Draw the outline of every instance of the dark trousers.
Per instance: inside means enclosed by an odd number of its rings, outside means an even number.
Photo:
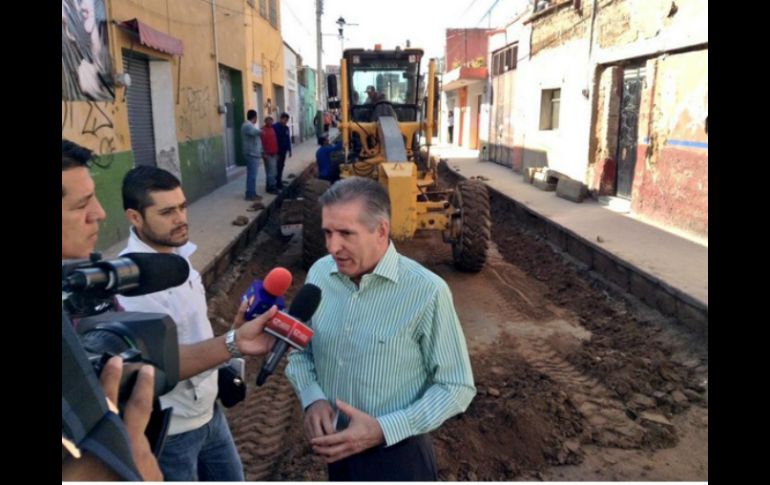
[[[453,143],[453,126],[449,126],[448,129],[449,142],[450,144]]]
[[[277,162],[276,188],[281,189],[283,180],[282,176],[288,151],[279,151]]]
[[[376,447],[328,465],[329,481],[438,481],[435,455],[431,439],[427,433],[409,438],[389,447]]]

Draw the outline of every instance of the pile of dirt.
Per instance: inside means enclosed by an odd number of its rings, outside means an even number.
[[[607,284],[578,265],[565,263],[563,255],[554,250],[542,237],[525,229],[515,217],[512,202],[493,194],[491,202],[494,222],[492,236],[504,259],[547,286],[544,299],[577,315],[580,325],[592,333],[592,337],[565,358],[579,370],[603,383],[627,408],[627,414],[651,431],[645,439],[644,446],[651,449],[673,446],[678,441],[673,428],[639,417],[653,415],[668,419],[686,410],[693,404],[707,406],[708,359],[706,342],[682,329],[678,329],[673,321],[646,307],[627,295],[619,295]]]
[[[582,418],[560,387],[543,374],[535,370],[509,349],[515,344],[506,336],[497,345],[486,352],[471,357],[478,393],[466,412],[446,422],[433,434],[441,480],[501,481],[514,479],[525,471],[538,470],[549,465],[579,463],[581,459],[579,438],[583,431]]]
[[[436,453],[440,480],[508,480],[516,478],[524,471],[535,470],[551,465],[579,463],[581,459],[579,437],[582,432],[581,417],[558,386],[544,375],[535,371],[508,349],[512,343],[504,340],[501,345],[482,355],[473,356],[471,360],[479,392],[466,412],[445,422],[439,429],[431,433]],[[326,480],[326,465],[313,454],[303,434],[299,413],[286,435],[289,448],[271,478],[275,480]]]

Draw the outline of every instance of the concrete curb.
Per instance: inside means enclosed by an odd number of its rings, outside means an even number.
[[[226,272],[228,268],[245,249],[251,243],[256,239],[259,233],[265,226],[270,216],[276,209],[278,203],[284,201],[284,192],[298,188],[302,180],[308,177],[311,170],[316,162],[311,162],[296,177],[292,179],[290,184],[262,210],[258,212],[257,216],[246,225],[236,237],[220,249],[214,257],[200,271],[204,287],[208,288],[212,286],[215,281]]]
[[[486,184],[490,192],[512,203],[516,219],[529,229],[543,236],[557,250],[579,261],[585,269],[593,271],[621,291],[629,293],[663,314],[674,318],[689,329],[700,334],[708,335],[708,305],[677,289],[633,264],[620,258],[601,247],[542,215],[518,201]],[[456,180],[467,178],[455,171],[444,161],[440,161],[439,170]]]

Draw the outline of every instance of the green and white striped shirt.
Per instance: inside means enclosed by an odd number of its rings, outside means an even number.
[[[306,281],[322,288],[321,302],[310,323],[315,333],[307,349],[290,353],[286,374],[296,391],[304,408],[319,399],[326,399],[334,406],[337,398],[378,419],[388,447],[408,437],[434,430],[447,419],[466,410],[476,392],[466,343],[448,286],[441,278],[412,260],[399,254],[391,241],[388,249],[372,273],[363,276],[359,287],[340,272],[331,256],[324,257],[312,265]]]

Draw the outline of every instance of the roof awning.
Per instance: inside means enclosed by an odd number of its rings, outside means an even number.
[[[453,90],[472,84],[486,81],[488,75],[488,71],[486,67],[458,67],[444,74],[442,84],[443,91],[448,91]]]
[[[183,43],[181,40],[159,31],[152,28],[135,18],[131,20],[125,21],[119,25],[135,34],[139,37],[139,42],[143,45],[153,49],[173,55],[183,56]]]

